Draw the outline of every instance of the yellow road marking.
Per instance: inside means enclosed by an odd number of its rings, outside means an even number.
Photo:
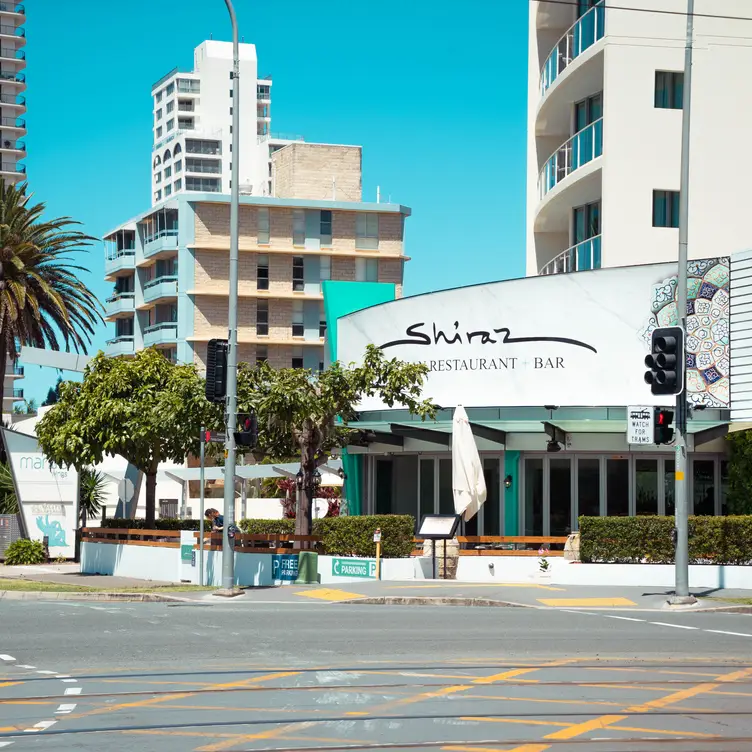
[[[473,583],[453,582],[449,581],[445,584],[427,584],[413,585],[389,586],[385,589],[437,589],[449,587],[486,588],[521,588],[540,589],[550,591],[566,592],[566,588],[562,588],[531,583]]]
[[[623,715],[605,715],[582,723],[571,725],[568,727],[544,736],[545,739],[571,739],[597,729],[603,729],[611,725],[628,717]]]
[[[732,682],[738,679],[742,679],[752,675],[752,668],[748,668],[729,674],[717,676],[715,680],[722,682]]]
[[[304,722],[300,723],[286,724],[277,728],[255,734],[243,735],[239,735],[231,739],[197,748],[194,752],[216,752],[227,749],[243,742],[262,739],[271,739],[276,738],[289,731],[301,730],[316,725],[316,722]]]
[[[714,677],[717,675],[712,672],[695,672],[664,670],[656,670],[645,668],[608,667],[583,667],[584,670],[599,671],[630,672],[637,672],[666,675],[682,675],[691,676]]]
[[[490,748],[488,747],[470,746],[450,745],[441,747],[441,750],[445,750],[451,752],[501,752],[501,747]],[[541,748],[546,749],[548,745]]]
[[[623,726],[619,725],[615,730],[635,732],[642,733],[661,734],[679,737],[685,736],[689,737],[710,738],[717,738],[718,735],[695,732],[660,729]]]
[[[292,594],[296,595],[311,598],[329,601],[342,601],[367,597],[362,594],[346,592],[341,590],[328,588],[321,588],[308,591],[299,591]]]
[[[564,722],[544,721],[522,718],[518,719],[514,718],[494,718],[467,716],[459,718],[460,720],[467,721],[501,723],[521,724],[526,725],[553,726],[567,728],[575,724]]]
[[[24,683],[21,681],[9,681],[7,682],[0,683],[0,687],[7,687],[16,685]]]
[[[473,680],[472,684],[478,684],[483,685],[488,684],[492,684],[498,681],[502,681],[526,674],[539,669],[535,668],[522,668],[518,669],[510,670],[486,677],[483,677]]]
[[[634,606],[638,604],[626,598],[620,597],[614,598],[568,598],[536,599],[541,603],[548,606],[561,607],[559,606],[574,607],[607,607]]]

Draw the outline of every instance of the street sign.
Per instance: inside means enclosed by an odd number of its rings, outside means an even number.
[[[206,431],[206,441],[211,442],[224,443],[226,440],[226,434],[221,432],[213,431]]]
[[[377,543],[381,541],[381,532],[380,528],[376,528],[378,529],[374,532],[373,538],[373,542]]]
[[[188,544],[181,544],[181,561],[186,562],[192,562],[193,556],[193,542]]]
[[[376,578],[376,561],[350,558],[332,558],[332,576],[368,578]]]
[[[654,411],[652,407],[644,406],[630,406],[627,411],[628,423],[627,434],[628,444],[633,445],[649,445],[653,443],[654,439]]]
[[[297,554],[284,554],[280,555],[276,554],[272,556],[273,580],[286,581],[294,582],[298,576],[298,566],[299,558]]]

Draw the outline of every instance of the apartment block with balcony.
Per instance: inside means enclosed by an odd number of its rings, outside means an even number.
[[[527,275],[547,274],[666,261],[677,258],[684,53],[686,18],[673,0],[655,0],[648,11],[634,0],[610,7],[602,0],[581,0],[568,4],[536,0],[530,3],[527,229]],[[736,165],[748,142],[746,122],[751,108],[746,71],[752,66],[752,49],[745,40],[746,27],[725,17],[749,15],[745,0],[697,0],[692,94],[689,247],[690,259],[749,248],[750,238],[746,220],[748,190],[744,171]],[[722,105],[734,102],[733,114]]]
[[[24,6],[16,2],[5,0],[0,2],[0,177],[6,181],[16,183],[25,180],[26,166],[20,162],[26,157],[26,145],[23,139],[26,134],[26,122],[22,116],[26,111],[24,92],[26,88],[25,71],[26,64],[24,47],[26,43],[24,24],[26,19]]]
[[[240,196],[239,277],[239,360],[252,363],[267,359],[274,367],[322,368],[326,327],[321,283],[328,279],[393,283],[401,296],[404,262],[403,243],[404,221],[411,211],[402,205],[362,202],[360,187],[360,147],[327,147],[337,167],[315,171],[324,153],[321,146],[292,144],[279,151],[279,177],[288,192],[298,195],[283,197]],[[107,279],[113,283],[113,292],[107,301],[106,317],[115,327],[106,349],[110,355],[128,355],[152,345],[176,362],[194,362],[203,370],[208,340],[227,337],[229,281],[230,196],[209,192],[200,194],[180,193],[105,235]],[[345,196],[330,201],[312,197],[331,191],[332,173]]]

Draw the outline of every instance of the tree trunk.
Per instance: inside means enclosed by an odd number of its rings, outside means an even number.
[[[297,499],[295,530],[296,535],[311,536],[312,505],[314,488],[313,483],[313,475],[316,469],[315,456],[315,447],[311,444],[304,441],[301,444],[301,466],[304,475],[303,488],[299,493]],[[309,546],[300,546],[305,548]]]
[[[155,520],[156,487],[157,479],[157,472],[146,472],[146,491],[145,520],[147,529],[153,529]]]
[[[5,341],[0,338],[0,372],[1,376],[0,381],[0,405],[3,406],[5,382],[5,372],[8,359],[6,346],[5,345]],[[0,419],[2,417],[3,410],[0,406]]]

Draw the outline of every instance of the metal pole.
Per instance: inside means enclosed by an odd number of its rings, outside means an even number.
[[[205,507],[205,427],[202,427],[200,441],[200,508],[199,519],[200,523],[199,528],[199,586],[205,586],[204,575],[204,529]]]
[[[683,331],[686,343],[688,237],[690,162],[690,122],[692,81],[694,0],[688,0],[683,90],[682,122],[680,198],[677,308],[679,317],[679,324]],[[675,595],[669,602],[676,604],[695,603],[696,599],[689,595],[688,515],[688,490],[687,476],[688,464],[686,440],[687,432],[686,370],[683,367],[684,381],[676,402],[675,481],[675,516],[676,538],[675,563]]]
[[[226,394],[226,431],[225,452],[224,503],[222,594],[239,594],[243,592],[234,588],[234,541],[229,536],[230,527],[235,521],[235,468],[236,464],[234,435],[236,424],[237,402],[237,372],[238,350],[237,334],[238,272],[239,193],[239,117],[240,107],[238,26],[232,0],[225,0],[232,24],[233,48],[233,77],[231,183],[230,226],[229,287],[227,383]]]

